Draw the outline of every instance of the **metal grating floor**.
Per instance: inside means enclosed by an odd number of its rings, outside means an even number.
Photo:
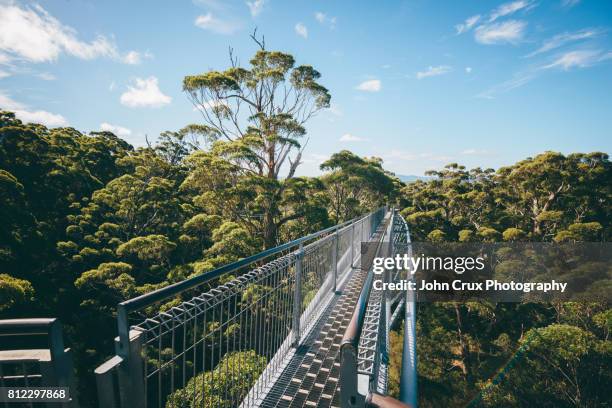
[[[324,407],[322,408],[334,407],[339,408],[340,343],[350,321],[364,282],[369,266],[365,269],[357,268],[347,280],[340,295],[336,296],[330,303],[302,345],[300,345],[275,384],[271,388],[260,406],[266,408]],[[386,227],[380,227],[372,240],[377,240]],[[386,218],[381,224],[386,226]]]

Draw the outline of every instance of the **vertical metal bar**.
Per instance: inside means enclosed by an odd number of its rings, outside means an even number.
[[[332,245],[332,256],[333,278],[333,292],[337,294],[337,289],[338,267],[338,256],[339,238],[338,229],[336,229],[333,240]]]
[[[301,295],[302,286],[301,282],[302,276],[302,261],[304,254],[303,244],[300,244],[298,251],[296,254],[295,267],[295,288],[294,297],[293,320],[293,342],[294,346],[298,347],[300,340],[300,329]]]
[[[351,244],[350,253],[350,267],[354,269],[354,257],[355,237],[355,223],[352,223],[351,228],[351,233],[350,246]]]

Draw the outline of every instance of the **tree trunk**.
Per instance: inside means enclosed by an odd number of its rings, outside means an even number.
[[[277,243],[277,229],[276,224],[274,218],[274,208],[268,208],[265,213],[263,219],[263,229],[264,249],[269,249],[275,247]]]
[[[463,326],[462,322],[461,311],[458,303],[455,301],[454,306],[456,316],[457,330],[458,335],[460,343],[461,352],[461,356],[463,361],[463,372],[465,376],[469,384],[472,378],[471,373],[471,367],[469,353],[469,346],[466,341],[463,334]]]

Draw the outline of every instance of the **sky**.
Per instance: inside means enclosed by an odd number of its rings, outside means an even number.
[[[308,142],[297,175],[319,175],[319,164],[335,152],[346,149],[360,155],[382,157],[385,168],[403,175],[417,175],[455,161],[470,167],[497,168],[548,150],[570,152],[612,151],[612,1],[591,0],[536,0],[496,1],[490,0],[322,1],[241,0],[129,1],[61,0],[34,2],[0,0],[0,108],[14,110],[23,121],[44,123],[49,126],[71,126],[85,132],[109,129],[138,147],[155,140],[159,133],[203,121],[182,90],[183,76],[228,68],[230,46],[244,67],[258,47],[249,37],[255,27],[265,38],[267,48],[291,53],[299,64],[311,64],[322,74],[321,83],[331,91],[331,108],[321,111],[306,124]]]

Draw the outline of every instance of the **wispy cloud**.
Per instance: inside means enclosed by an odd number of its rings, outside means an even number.
[[[525,0],[518,0],[511,2],[505,3],[501,5],[492,11],[489,18],[489,22],[493,22],[499,18],[511,15],[520,10],[529,9],[535,7],[535,3],[533,1]]]
[[[248,7],[250,11],[252,17],[255,17],[259,15],[263,9],[263,8],[265,4],[265,0],[256,0],[252,1],[247,1],[246,4]]]
[[[237,21],[233,20],[228,20],[219,18],[215,16],[210,12],[206,13],[206,14],[198,16],[195,21],[195,25],[205,30],[207,30],[217,34],[227,35],[231,35],[237,31],[241,28],[241,23]]]
[[[308,30],[306,26],[303,23],[299,22],[294,27],[296,34],[306,39],[308,38]]]
[[[18,102],[9,97],[7,94],[0,90],[0,109],[6,109],[14,112],[17,118],[27,123],[38,123],[49,127],[68,126],[68,121],[61,115],[42,110],[31,110],[28,106]]]
[[[462,23],[456,25],[455,28],[458,35],[468,31],[480,20],[481,16],[479,15],[475,15],[468,18]]]
[[[330,106],[326,111],[333,115],[338,117],[343,116],[343,112],[338,104],[332,102],[330,105]]]
[[[472,71],[473,70],[472,67],[465,67],[465,72],[468,74],[470,74]]]
[[[52,16],[40,5],[26,6],[22,7],[12,2],[0,3],[0,47],[5,59],[17,59],[33,63],[54,62],[64,53],[85,60],[89,60],[101,57],[111,58],[120,62],[129,63],[119,51],[114,43],[106,37],[101,35],[90,41],[84,41],[78,38],[77,32],[70,27],[64,25],[57,19]],[[129,51],[128,55],[135,51]]]
[[[441,65],[439,66],[429,66],[425,71],[417,72],[416,74],[416,78],[420,80],[424,78],[442,75],[449,73],[452,71],[452,67],[445,65]]]
[[[319,11],[315,13],[315,18],[320,24],[329,26],[332,29],[334,29],[336,24],[337,19],[335,16],[331,17],[324,13]]]
[[[349,143],[354,142],[361,142],[368,141],[368,139],[350,134],[351,133],[347,133],[343,135],[342,135],[339,140],[341,142]]]
[[[122,61],[127,64],[132,65],[136,65],[141,64],[144,59],[148,59],[153,58],[153,56],[149,51],[142,53],[143,52],[131,51],[122,56]]]
[[[378,92],[382,89],[382,84],[380,80],[376,79],[370,79],[372,80],[367,80],[360,83],[356,88],[358,90],[368,92]]]
[[[47,81],[51,81],[56,80],[56,77],[52,74],[47,72],[44,72],[37,74],[37,77],[43,80]]]
[[[510,20],[499,23],[497,23],[482,25],[476,28],[475,33],[475,40],[482,44],[493,44],[508,43],[515,44],[519,42],[523,39],[525,30],[527,26],[527,22],[519,20]]]
[[[170,103],[172,99],[171,97],[166,95],[159,89],[158,78],[152,76],[145,79],[139,78],[135,78],[134,84],[132,86],[128,86],[128,90],[120,96],[120,102],[124,105],[133,108],[145,107],[158,108],[166,105]]]
[[[558,70],[567,71],[574,69],[587,68],[612,59],[612,51],[604,51],[600,49],[598,50],[574,50],[557,55],[551,62],[536,66],[530,69],[516,73],[511,79],[503,82],[492,87],[477,95],[478,98],[492,99],[498,94],[504,93],[520,87],[526,84],[550,70]]]
[[[111,132],[118,136],[123,137],[131,136],[132,132],[130,129],[121,126],[115,125],[105,122],[104,122],[100,124],[100,130],[102,131],[106,131]]]
[[[558,68],[566,71],[575,68],[584,68],[589,67],[606,60],[612,59],[612,52],[605,53],[601,50],[576,50],[568,52],[561,55],[551,63],[542,67],[544,69]]]
[[[537,70],[529,70],[516,73],[511,79],[498,84],[493,86],[486,90],[476,95],[476,97],[486,99],[494,99],[498,94],[502,94],[512,90],[520,87],[526,84],[532,80],[537,76]]]
[[[493,153],[487,150],[483,149],[470,148],[470,149],[463,150],[460,155],[475,156],[488,156],[493,154]]]
[[[556,35],[544,41],[540,48],[529,54],[525,57],[532,57],[561,47],[567,44],[578,41],[595,38],[604,33],[604,29],[594,28],[589,28],[573,32],[567,32]]]

